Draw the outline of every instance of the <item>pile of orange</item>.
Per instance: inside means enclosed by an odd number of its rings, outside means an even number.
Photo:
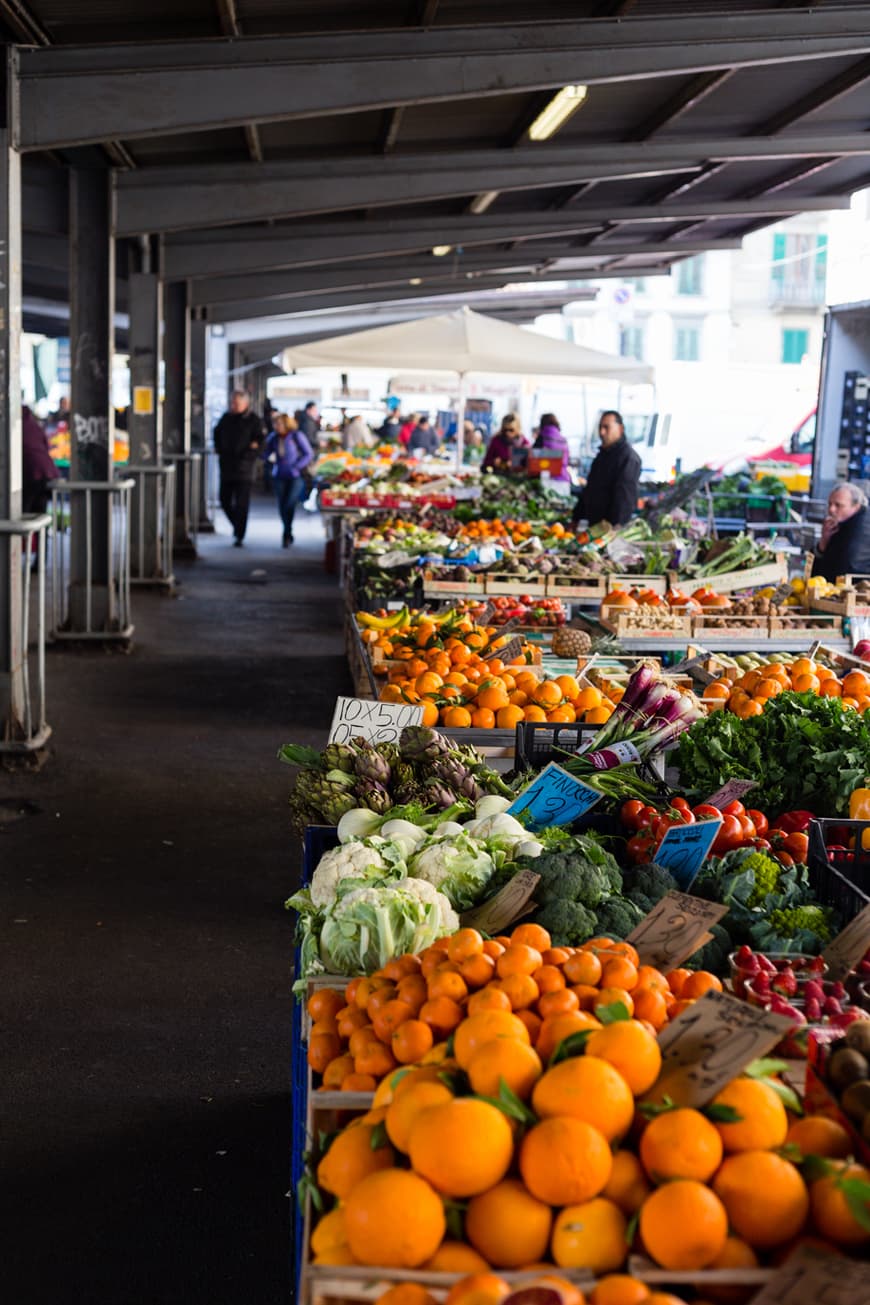
[[[588,1305],[644,1305],[687,1305],[684,1297],[650,1287],[640,1279],[627,1274],[610,1274],[598,1280],[587,1296],[571,1279],[555,1273],[543,1265],[511,1284],[504,1278],[490,1271],[480,1271],[468,1274],[453,1284],[446,1297],[446,1305]],[[382,1293],[375,1305],[437,1305],[436,1297],[425,1287],[416,1282],[402,1282]],[[746,1292],[737,1287],[737,1296],[722,1294],[735,1291],[734,1287],[720,1288],[712,1293],[709,1300],[696,1299],[688,1305],[711,1305],[711,1300],[746,1300]]]
[[[464,524],[458,534],[457,539],[473,542],[485,541],[494,543],[503,542],[521,544],[534,535],[539,537],[545,548],[561,541],[575,538],[571,531],[558,522],[548,525],[509,518],[505,519],[495,518],[491,520],[478,519]]]
[[[337,1202],[314,1228],[311,1244],[315,1264],[353,1264],[490,1276],[492,1270],[581,1270],[593,1275],[620,1275],[633,1248],[672,1272],[758,1265],[764,1256],[781,1257],[805,1232],[834,1251],[867,1249],[870,1234],[855,1213],[855,1196],[870,1179],[870,1171],[847,1160],[849,1136],[838,1123],[790,1122],[783,1100],[768,1080],[737,1076],[714,1097],[708,1112],[670,1101],[674,1079],[660,1074],[662,1062],[654,1024],[639,1018],[597,1019],[604,993],[592,983],[570,983],[579,974],[608,981],[627,1011],[644,996],[666,1000],[668,978],[639,964],[630,945],[596,940],[584,949],[553,949],[545,930],[523,924],[493,949],[468,928],[422,954],[416,967],[403,957],[374,979],[358,981],[346,1011],[371,1018],[353,1031],[359,1056],[372,1046],[417,1052],[437,1038],[420,1065],[400,1064],[381,1081],[370,1106],[339,1133],[316,1165],[317,1186]],[[595,1305],[647,1300],[623,1282],[596,1289]],[[490,1296],[457,1287],[453,1305],[485,1305]],[[798,1167],[809,1148],[826,1159],[824,1170]],[[698,974],[680,979],[683,992],[713,979]],[[401,1031],[414,1027],[405,1049]],[[640,1098],[658,1110],[639,1110]]]
[[[741,675],[735,670],[727,669],[720,677],[705,688],[703,696],[706,700],[721,701],[726,708],[742,719],[761,714],[766,701],[787,690],[841,699],[843,707],[863,713],[870,705],[870,675],[860,670],[849,671],[841,680],[834,670],[807,657],[801,657],[789,665],[779,662],[770,662],[758,669],[749,670]]]
[[[511,935],[488,939],[469,927],[440,939],[420,954],[396,957],[374,975],[352,978],[344,990],[321,986],[310,995],[307,1009],[312,1022],[308,1043],[308,1062],[324,1089],[374,1091],[378,1083],[400,1066],[441,1059],[446,1042],[464,1019],[486,1013],[508,1014],[524,1025],[537,1058],[546,1061],[562,1039],[586,1030],[599,1030],[602,1041],[625,1047],[626,1072],[631,1080],[655,1066],[645,1063],[643,1029],[652,1035],[710,988],[722,989],[720,981],[709,972],[680,969],[666,974],[640,963],[632,945],[600,936],[578,947],[551,947],[548,932],[534,924],[520,924]],[[524,1066],[496,1058],[488,1081],[477,1089],[497,1092],[500,1074],[511,1083]],[[602,1028],[601,1012],[620,1004],[631,1019]],[[640,1056],[633,1070],[628,1067],[628,1060]]]

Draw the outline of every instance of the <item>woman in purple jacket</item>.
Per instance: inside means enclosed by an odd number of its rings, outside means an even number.
[[[551,413],[545,413],[541,418],[537,437],[532,448],[536,451],[562,455],[562,469],[560,474],[551,473],[551,479],[555,480],[566,481],[570,480],[568,469],[569,451],[568,443],[561,431],[557,417]]]
[[[314,454],[308,439],[298,428],[296,420],[281,413],[273,415],[273,429],[265,443],[264,455],[275,490],[279,514],[283,525],[282,547],[287,548],[293,541],[293,522],[296,506],[304,496],[305,488],[303,472],[313,460]]]

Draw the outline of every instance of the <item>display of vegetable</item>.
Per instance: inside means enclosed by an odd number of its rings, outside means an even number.
[[[865,716],[843,708],[838,699],[786,691],[768,703],[763,713],[743,720],[728,712],[716,712],[694,724],[680,739],[677,760],[683,785],[706,795],[734,777],[754,780],[753,801],[763,810],[778,812],[809,808],[818,816],[842,816],[848,812],[850,795],[870,773],[870,725]]]

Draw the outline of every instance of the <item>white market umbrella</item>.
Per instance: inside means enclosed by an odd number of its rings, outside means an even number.
[[[623,383],[654,383],[654,370],[643,363],[551,338],[475,312],[466,306],[450,313],[379,327],[284,349],[280,359],[286,372],[311,368],[332,368],[345,370],[353,366],[459,374],[459,404],[457,422],[457,466],[462,465],[463,431],[467,378],[470,373],[507,373],[526,376],[569,376],[579,382],[594,380],[613,380]]]

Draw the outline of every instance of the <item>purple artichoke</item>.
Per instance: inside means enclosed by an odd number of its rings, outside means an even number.
[[[393,804],[389,793],[385,787],[375,780],[368,778],[361,778],[356,787],[356,794],[361,805],[379,814],[384,814],[390,810]]]

